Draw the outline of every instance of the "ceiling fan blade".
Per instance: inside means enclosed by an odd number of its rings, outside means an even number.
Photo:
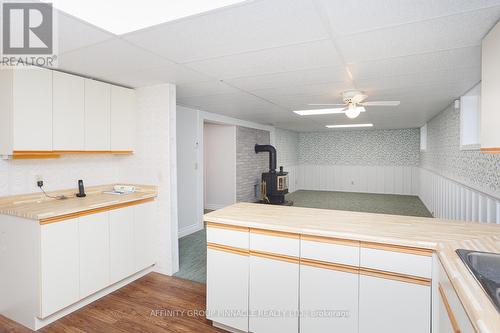
[[[325,108],[327,109],[322,109],[302,110],[298,110],[292,111],[295,113],[302,116],[320,115],[331,114],[340,114],[345,112],[347,108]]]
[[[347,105],[345,103],[341,104],[333,104],[329,103],[325,104],[317,103],[311,103],[307,105],[312,106],[343,106]]]
[[[396,106],[400,105],[400,101],[368,101],[370,102],[366,102],[360,103],[360,105],[367,106]]]

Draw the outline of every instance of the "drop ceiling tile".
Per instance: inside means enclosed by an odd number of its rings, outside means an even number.
[[[356,81],[356,84],[359,89],[369,94],[372,91],[378,89],[386,89],[408,87],[416,87],[428,85],[439,85],[456,84],[462,82],[466,83],[471,86],[480,81],[481,77],[481,67],[470,67],[468,68],[461,68],[454,70],[449,70],[429,72],[380,77],[362,78]]]
[[[500,0],[477,0],[473,1],[467,0],[385,0],[368,1],[364,0],[352,0],[348,1],[340,0],[319,0],[320,7],[326,14],[328,18],[334,34],[344,35],[398,25],[450,15],[500,5]]]
[[[59,55],[59,68],[63,70],[105,79],[107,76],[116,75],[127,72],[133,72],[141,70],[170,66],[174,63],[143,50],[117,38],[116,38],[97,44]]]
[[[336,40],[347,63],[351,63],[423,53],[449,49],[480,45],[482,38],[500,18],[500,6],[484,10],[476,11],[442,18],[363,33],[342,37]]]
[[[203,110],[210,111],[207,109],[233,110],[235,113],[244,111],[265,112],[271,108],[275,108],[277,106],[264,100],[249,94],[242,92],[236,92],[236,93],[213,95],[200,96],[182,97],[177,98],[180,104],[193,105],[202,108]]]
[[[220,79],[225,79],[274,73],[302,70],[311,68],[330,67],[339,67],[343,66],[342,61],[335,48],[331,40],[318,41],[299,44],[228,56],[216,58],[198,62],[190,63],[186,66]]]
[[[132,71],[132,70],[125,72],[108,76],[108,80],[115,82],[123,82],[121,83],[135,88],[160,83],[173,83],[179,85],[184,85],[192,83],[196,83],[209,81],[213,79],[205,75],[196,72],[174,63],[169,63],[168,65],[157,68],[150,68]]]
[[[313,103],[340,103],[341,101],[340,96],[333,94],[329,94],[325,95],[279,95],[266,98],[268,100],[290,111],[294,110],[298,110],[318,108],[323,108],[321,107],[315,107],[307,105]]]
[[[256,90],[252,90],[252,94],[256,95],[263,98],[272,98],[284,96],[297,95],[307,96],[328,95],[332,99],[341,101],[341,93],[346,90],[354,88],[350,83],[340,82],[333,82],[331,83],[311,85],[299,85],[287,86],[276,88],[260,89]]]
[[[213,95],[219,95],[235,93],[241,93],[238,89],[232,87],[220,81],[212,81],[200,82],[196,82],[184,83],[178,84],[177,89],[177,94],[178,98],[182,98],[187,99],[190,97],[202,96]]]
[[[226,10],[222,9],[206,15],[200,15],[168,23],[125,35],[124,38],[134,43],[177,62],[182,63],[246,52],[328,38],[328,34],[310,0],[275,0],[271,1],[250,1],[238,6],[234,6]]]
[[[63,12],[57,10],[55,11],[56,29],[56,34],[58,41],[57,51],[59,54],[67,52],[104,41],[115,37],[114,35]]]
[[[347,64],[354,79],[387,76],[400,75],[425,72],[432,72],[446,70],[453,70],[457,68],[479,66],[481,65],[481,46],[473,46],[464,48],[452,49],[435,52],[383,59],[371,61]]]
[[[278,121],[274,123],[274,126],[278,128],[285,129],[293,131],[302,132],[306,132],[322,130],[324,129],[324,127],[312,121],[305,119],[298,121]]]
[[[350,84],[350,79],[345,68],[343,67],[328,67],[322,68],[271,74],[224,80],[229,84],[243,90],[250,91],[265,89],[280,88],[290,86],[309,85],[336,82],[343,82],[347,85]]]

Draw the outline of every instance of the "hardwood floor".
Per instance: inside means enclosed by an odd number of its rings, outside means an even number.
[[[146,333],[167,332],[225,332],[211,326],[211,322],[205,319],[204,314],[206,299],[205,285],[198,283],[154,273],[150,273],[144,277],[49,325],[38,331],[45,333],[83,333],[113,333],[136,332]],[[24,333],[32,331],[0,315],[0,332]]]

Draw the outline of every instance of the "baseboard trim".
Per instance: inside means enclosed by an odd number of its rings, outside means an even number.
[[[183,237],[191,234],[203,229],[203,224],[198,224],[190,226],[189,226],[179,230],[178,234],[178,238],[182,238]]]

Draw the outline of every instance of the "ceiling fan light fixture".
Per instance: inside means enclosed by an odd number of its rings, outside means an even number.
[[[361,112],[365,112],[367,110],[363,107],[358,107],[351,104],[350,103],[349,107],[345,113],[348,118],[353,119],[357,118],[360,114]]]

